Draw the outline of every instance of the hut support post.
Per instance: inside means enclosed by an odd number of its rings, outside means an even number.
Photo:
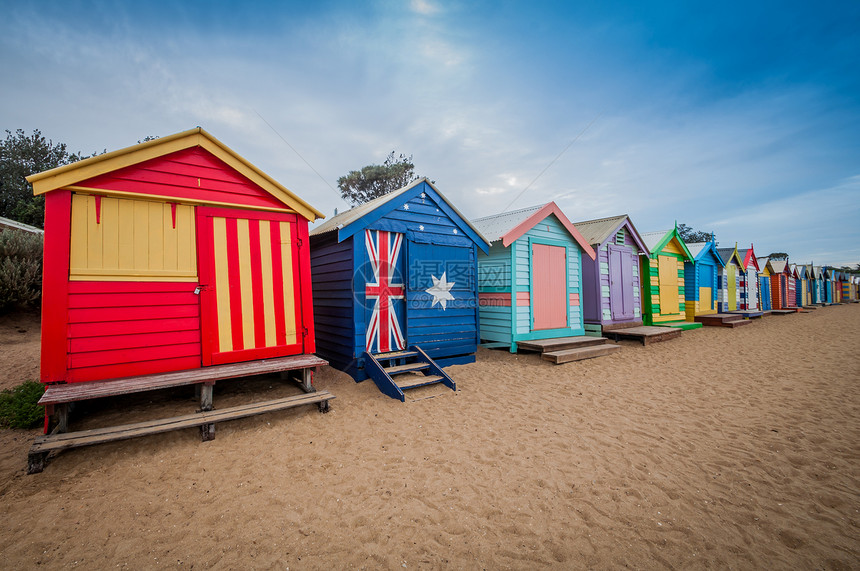
[[[207,382],[200,385],[200,411],[204,412],[213,410],[213,396],[214,382]],[[214,424],[205,424],[200,427],[202,441],[210,441],[215,439],[215,425]]]

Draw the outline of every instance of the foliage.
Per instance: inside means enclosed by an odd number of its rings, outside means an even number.
[[[36,306],[41,294],[43,239],[42,235],[11,229],[0,231],[0,314],[15,307],[28,306]]]
[[[770,253],[767,257],[772,260],[788,260],[789,256],[787,253],[781,252],[772,252],[774,253]]]
[[[339,178],[337,182],[343,198],[353,205],[359,205],[384,195],[405,186],[419,178],[414,173],[414,166],[411,155],[407,157],[401,153],[398,158],[392,150],[382,165],[370,164],[357,171],[351,171],[346,175]]]
[[[31,428],[38,425],[44,418],[44,408],[37,404],[44,391],[42,384],[36,381],[27,381],[11,389],[7,389],[0,392],[0,427],[9,428]]]
[[[678,224],[678,230],[679,234],[685,243],[690,243],[709,242],[713,240],[713,236],[712,233],[701,231],[697,231],[685,224]]]
[[[14,133],[6,129],[6,139],[0,142],[0,216],[15,220],[41,228],[44,224],[44,196],[34,197],[31,185],[24,179],[27,176],[80,160],[85,157],[79,153],[69,153],[64,143],[55,144],[50,140],[45,138],[37,128],[31,135],[27,135],[21,128]]]

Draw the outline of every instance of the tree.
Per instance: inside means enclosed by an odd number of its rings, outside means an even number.
[[[414,174],[414,166],[411,155],[407,157],[401,153],[398,158],[392,150],[382,165],[370,164],[357,171],[351,171],[346,175],[339,178],[337,182],[343,198],[353,205],[359,205],[403,187],[420,178]]]
[[[691,227],[684,224],[678,224],[678,232],[685,243],[711,242],[713,237],[711,233],[700,231],[696,231]]]
[[[767,257],[772,260],[783,260],[787,261],[789,257],[790,256],[786,253],[782,252],[772,252],[774,253],[770,253]]]
[[[27,176],[86,158],[79,153],[69,153],[64,143],[55,144],[44,137],[38,129],[34,130],[32,135],[27,136],[22,128],[13,133],[6,129],[6,139],[0,142],[0,216],[42,228],[44,224],[44,196],[34,197],[32,187],[24,178]]]

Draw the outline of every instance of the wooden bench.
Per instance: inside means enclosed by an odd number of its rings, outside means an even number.
[[[197,426],[201,428],[201,437],[205,441],[214,439],[216,421],[230,420],[307,404],[317,404],[323,413],[329,410],[329,401],[335,397],[327,391],[317,392],[311,382],[311,370],[329,364],[315,355],[300,355],[295,356],[213,366],[196,369],[99,381],[49,385],[39,401],[49,416],[56,416],[56,428],[52,434],[38,438],[31,449],[28,461],[28,474],[43,471],[49,453],[53,451]],[[78,401],[122,395],[194,384],[198,389],[200,409],[197,413],[178,417],[87,431],[68,433],[69,406]],[[213,389],[216,381],[265,374],[278,373],[284,378],[288,378],[293,370],[301,374],[296,380],[306,394],[230,408],[213,412]]]

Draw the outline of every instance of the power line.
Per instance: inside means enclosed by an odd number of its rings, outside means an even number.
[[[526,186],[513,198],[503,211],[504,212],[508,211],[513,204],[521,197],[523,193],[531,187],[556,161],[586,132],[603,114],[605,112],[602,111],[593,118],[567,146],[563,148],[559,154]]]
[[[284,138],[261,114],[255,110],[254,111],[267,126],[291,149],[314,173],[334,192],[341,198],[340,193],[336,190],[331,185],[308,161]]]

